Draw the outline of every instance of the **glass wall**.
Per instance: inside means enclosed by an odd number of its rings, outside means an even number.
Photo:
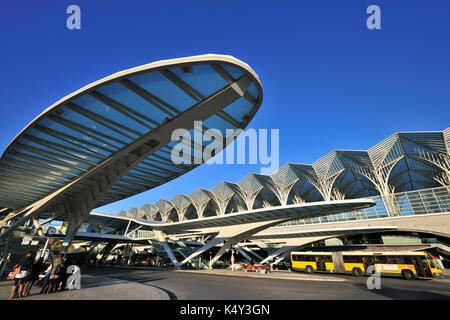
[[[290,221],[279,225],[276,227],[323,223],[359,220],[381,218],[386,218],[400,216],[406,216],[439,213],[450,213],[450,186],[440,187],[406,192],[383,196],[377,196],[368,198],[375,201],[376,205],[366,209],[327,216],[310,219],[301,219]]]

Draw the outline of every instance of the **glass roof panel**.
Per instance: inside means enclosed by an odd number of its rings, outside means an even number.
[[[232,66],[225,64],[221,64],[220,66],[227,71],[228,74],[235,80],[239,79],[243,74],[244,76],[244,72]]]
[[[62,107],[61,110],[64,111],[62,117],[69,120],[73,122],[79,123],[88,128],[102,133],[113,138],[117,139],[126,143],[130,143],[132,140],[130,138],[120,134],[101,124],[71,110],[66,107]],[[92,134],[95,135],[95,133]]]
[[[109,149],[118,149],[122,147],[121,143],[102,137],[97,137],[93,135],[88,135],[74,130],[63,125],[53,121],[47,118],[43,118],[38,124],[42,126],[50,129],[55,130],[83,141],[86,141],[87,143],[91,143],[102,146]],[[81,143],[77,141],[73,140],[75,143]]]
[[[182,171],[183,170],[179,168],[174,165],[164,164],[160,162],[155,162],[159,160],[159,159],[152,157],[148,157],[145,164],[148,165],[148,163],[150,163],[154,164],[155,167],[161,168],[175,173],[178,172]]]
[[[100,161],[99,160],[95,158],[82,154],[78,154],[74,152],[70,154],[65,153],[61,151],[39,144],[25,138],[21,138],[18,142],[24,145],[36,148],[38,148],[44,151],[48,151],[62,156],[60,157],[54,156],[60,160],[65,161],[66,161],[66,157],[68,157],[74,161],[77,161],[74,157],[80,158],[84,160],[96,163]]]
[[[228,114],[234,118],[237,122],[241,123],[243,119],[242,119],[245,113],[251,114],[250,113],[251,109],[252,111],[253,105],[248,100],[243,97],[242,97],[237,100],[225,108],[223,110]]]
[[[47,141],[65,146],[69,148],[75,149],[84,152],[88,152],[86,153],[92,152],[99,156],[107,157],[112,153],[102,149],[87,145],[83,145],[81,146],[79,142],[74,142],[77,144],[76,145],[69,143],[65,141],[64,140],[71,140],[67,138],[61,139],[60,140],[57,136],[48,134],[44,132],[42,132],[33,128],[32,128],[27,132],[29,133],[33,136]]]
[[[164,112],[138,95],[121,84],[117,82],[114,82],[97,90],[113,99],[143,115],[159,123],[161,123],[165,118],[170,116],[169,114]],[[148,124],[153,126],[155,125],[150,123]]]
[[[221,131],[224,137],[226,133],[226,129],[231,129],[235,130],[237,128],[231,124],[227,121],[224,120],[216,115],[214,115],[203,121],[203,125],[209,129],[217,129]]]
[[[60,180],[53,175],[57,175],[49,172],[50,171],[40,170],[46,173],[40,173],[33,169],[30,169],[25,167],[21,167],[20,165],[6,161],[4,162],[5,164],[4,169],[9,170],[6,172],[25,173],[28,175],[36,176],[36,178],[43,178],[54,181],[58,183],[64,183],[65,181],[62,176]]]
[[[213,94],[222,88],[228,85],[224,78],[217,73],[209,64],[201,64],[192,66],[192,72],[186,73],[182,73],[180,68],[173,68],[169,70],[200,93],[205,97],[209,96]]]
[[[72,101],[75,102],[74,103],[90,111],[100,115],[115,122],[139,132],[141,135],[147,133],[149,129],[133,120],[129,117],[121,113],[112,107],[103,103],[95,98],[88,95],[84,95]],[[152,127],[153,125],[148,124]],[[131,134],[131,132],[128,133]]]
[[[252,82],[248,88],[247,90],[252,97],[256,99],[260,98],[259,97],[259,91],[255,83],[256,82]]]
[[[128,80],[130,80],[150,93],[177,109],[177,110],[184,111],[194,105],[196,101],[184,92],[177,86],[159,72],[151,72],[132,77]]]
[[[65,159],[57,159],[57,157],[55,157],[51,156],[50,159],[52,159],[54,158],[61,162],[69,164],[74,166],[79,167],[83,169],[86,169],[90,167],[90,165],[83,163],[78,162]],[[46,162],[45,155],[28,150],[22,149],[17,149],[21,151],[19,152],[25,155],[29,155],[34,157],[42,159],[42,161]],[[62,165],[61,168],[64,168]]]
[[[60,171],[51,170],[41,166],[36,167],[34,166],[35,164],[25,159],[22,159],[17,157],[13,155],[8,155],[5,163],[9,163],[16,166],[20,167],[21,166],[19,163],[15,162],[9,162],[8,159],[15,161],[19,161],[23,164],[24,162],[23,167],[28,167],[33,170],[37,170],[60,176],[69,179],[74,176],[66,173],[64,173]]]

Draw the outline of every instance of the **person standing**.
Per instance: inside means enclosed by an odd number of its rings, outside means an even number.
[[[265,265],[265,270],[267,274],[271,272],[271,265],[267,262]]]
[[[22,297],[22,293],[24,286],[25,279],[29,272],[34,261],[32,257],[32,252],[28,252],[14,269],[20,268],[20,272],[14,277],[14,284],[12,287],[11,294],[9,298],[9,299],[13,299],[16,294],[16,291],[18,287],[17,297],[19,298]]]
[[[44,274],[39,276],[42,280],[42,288],[40,292],[40,294],[41,294],[47,291],[49,284],[49,279],[52,268],[52,263],[50,263],[47,268],[44,272]]]
[[[63,260],[64,254],[60,253],[57,258],[54,259],[52,263],[52,267],[51,272],[49,278],[49,284],[48,289],[44,292],[47,293],[47,294],[53,292],[57,289],[57,284],[59,284],[59,280],[63,267]]]
[[[66,287],[66,285],[69,275],[67,272],[68,267],[73,264],[72,261],[73,260],[69,257],[70,258],[66,258],[63,264],[63,267],[60,273],[60,277],[59,282],[60,291],[64,291]]]
[[[40,257],[33,263],[30,270],[28,275],[26,276],[23,296],[25,297],[29,294],[34,282],[38,281],[39,277],[43,264],[43,258]]]

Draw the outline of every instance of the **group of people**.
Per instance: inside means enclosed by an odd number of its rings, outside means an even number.
[[[66,282],[68,277],[67,272],[67,268],[70,263],[68,259],[64,259],[64,254],[60,254],[47,266],[42,258],[33,259],[32,252],[28,252],[17,265],[15,265],[11,274],[10,275],[10,279],[14,281],[9,299],[25,297],[29,294],[33,285],[39,281],[42,285],[42,289],[40,290],[40,294],[46,293],[47,294],[54,292],[59,289],[61,290],[65,290]]]

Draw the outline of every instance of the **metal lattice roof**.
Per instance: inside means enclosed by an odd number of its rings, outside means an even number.
[[[193,202],[199,214],[192,214],[193,218],[201,217],[206,214],[211,216],[228,214],[234,212],[281,205],[297,204],[308,202],[352,199],[434,187],[450,184],[450,155],[449,151],[450,133],[450,127],[443,131],[437,132],[402,132],[394,134],[368,150],[335,150],[329,153],[311,165],[290,163],[285,164],[270,176],[251,173],[236,184],[222,181],[210,191],[202,189],[198,189],[189,196],[184,196]],[[207,203],[213,202],[212,212],[208,213]]]

